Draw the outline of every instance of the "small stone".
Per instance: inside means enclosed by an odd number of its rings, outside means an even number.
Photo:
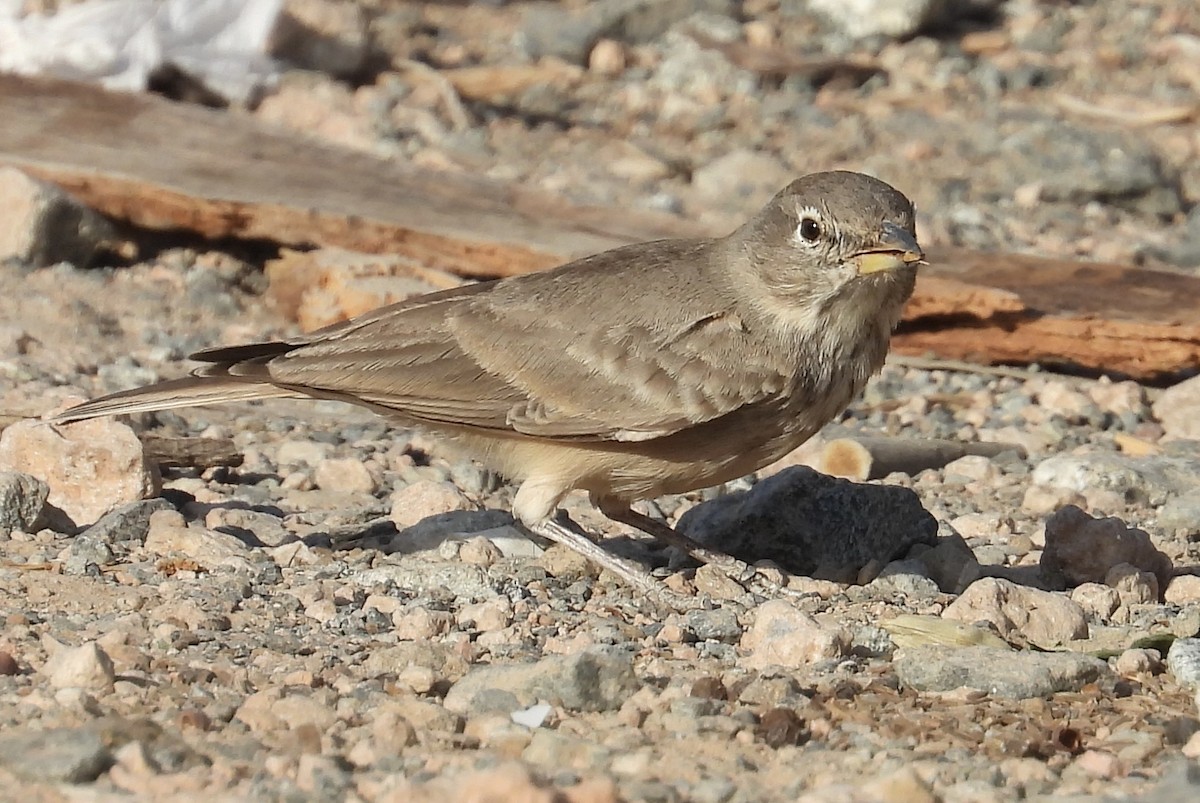
[[[1072,589],[1070,596],[1071,600],[1077,603],[1093,619],[1100,622],[1105,622],[1115,613],[1121,603],[1120,597],[1116,590],[1106,585],[1099,583],[1084,583]]]
[[[1063,595],[1019,585],[1007,580],[992,578],[982,578],[974,583],[944,611],[943,616],[966,623],[985,621],[992,623],[1001,636],[1007,637],[1017,632],[1039,647],[1057,646],[1071,640],[1087,638],[1089,632],[1084,610],[1077,604]]]
[[[113,760],[106,739],[99,733],[90,729],[56,728],[33,730],[22,728],[9,728],[0,739],[0,764],[19,777],[39,783],[56,783],[85,784],[96,780],[111,764]]]
[[[740,598],[746,594],[746,590],[721,569],[710,564],[704,564],[697,568],[694,579],[694,583],[698,592],[720,600],[731,600]]]
[[[565,582],[573,582],[583,579],[593,579],[598,576],[598,571],[595,565],[577,551],[559,544],[555,544],[548,547],[538,559],[538,563],[549,575]]]
[[[453,614],[446,611],[434,610],[420,606],[413,606],[393,614],[394,635],[401,640],[416,641],[429,640],[449,632],[454,622]]]
[[[4,167],[0,169],[0,207],[6,211],[0,221],[0,261],[12,260],[30,267],[45,267],[64,261],[82,269],[88,267],[102,249],[114,247],[119,242],[115,230],[106,218],[76,200],[53,184],[33,178],[16,168]]]
[[[1090,776],[1106,779],[1111,779],[1123,776],[1125,772],[1118,757],[1106,751],[1094,750],[1087,750],[1075,759],[1074,765]]]
[[[15,658],[8,651],[0,650],[0,676],[10,676],[18,674],[20,668]]]
[[[1200,440],[1200,375],[1176,384],[1161,393],[1153,405],[1153,413],[1162,424],[1165,433],[1176,438]]]
[[[1151,604],[1159,600],[1159,582],[1153,573],[1140,570],[1136,567],[1129,564],[1121,563],[1110,569],[1105,578],[1105,584],[1116,590],[1123,605]]]
[[[323,442],[304,440],[288,440],[280,444],[276,456],[277,463],[282,467],[307,466],[315,467],[328,458],[332,450],[332,445]]]
[[[937,645],[906,648],[894,664],[898,676],[904,684],[921,691],[948,691],[963,687],[979,690],[996,696],[1019,699],[1080,690],[1083,686],[1109,674],[1108,665],[1101,660],[1077,653],[1008,651],[990,647],[975,646],[949,650]]]
[[[1155,574],[1160,588],[1166,587],[1173,569],[1170,559],[1155,548],[1148,534],[1141,530],[1131,528],[1118,518],[1093,518],[1075,506],[1066,506],[1046,521],[1046,543],[1040,561],[1042,568],[1052,576],[1061,576],[1069,586],[1089,582],[1106,582],[1107,575],[1114,566],[1124,563]]]
[[[486,632],[501,630],[512,623],[513,615],[512,603],[506,598],[498,598],[464,606],[457,615],[458,626],[471,625],[479,631]]]
[[[881,803],[940,803],[943,799],[941,795],[935,794],[929,783],[923,779],[913,767],[906,767],[890,774],[863,783],[859,793],[863,799]]]
[[[753,624],[742,639],[740,647],[750,652],[743,662],[746,667],[757,668],[775,666],[798,668],[822,660],[840,658],[845,654],[851,642],[851,636],[843,629],[827,627],[786,600],[769,600],[758,607]]]
[[[1200,489],[1182,493],[1169,499],[1157,512],[1157,520],[1160,528],[1168,532],[1183,531],[1191,535],[1200,534]]]
[[[34,532],[41,516],[50,490],[46,483],[32,475],[8,471],[0,471],[0,537],[6,536],[14,530],[21,530],[25,532]]]
[[[1132,676],[1140,674],[1149,674],[1159,671],[1162,666],[1161,657],[1157,650],[1135,648],[1125,650],[1116,659],[1115,668],[1118,673],[1125,676]]]
[[[301,68],[341,77],[353,77],[364,67],[370,53],[367,16],[363,8],[353,3],[333,2],[329,0],[287,0],[271,36],[271,54]]]
[[[919,554],[916,559],[925,566],[929,576],[942,592],[955,594],[959,593],[979,576],[980,566],[975,554],[960,535],[954,534],[938,539],[936,546]]]
[[[174,510],[167,500],[160,498],[136,501],[121,506],[107,513],[78,536],[75,540],[86,539],[109,545],[113,545],[123,542],[143,543],[149,530],[150,517],[156,512]]]
[[[205,568],[211,568],[243,555],[248,551],[247,544],[233,535],[211,531],[201,527],[189,527],[182,515],[173,510],[161,510],[153,513],[150,518],[149,527],[144,546],[149,554],[164,556],[182,554],[195,561]]]
[[[626,69],[626,59],[623,44],[610,39],[601,39],[593,46],[588,58],[588,67],[590,71],[606,77],[613,77],[618,75]]]
[[[95,642],[88,642],[77,647],[61,647],[50,657],[42,671],[47,675],[50,685],[55,689],[78,688],[100,692],[108,692],[112,690],[115,674],[112,661],[102,648]]]
[[[852,579],[860,568],[877,559],[881,566],[907,553],[915,543],[936,545],[937,523],[911,489],[885,485],[860,484],[826,476],[804,466],[791,466],[761,481],[748,491],[729,493],[689,509],[678,522],[680,531],[696,540],[752,562],[767,558],[795,575],[811,575],[820,569],[825,577],[847,568],[853,569]]]
[[[6,427],[0,435],[0,469],[33,475],[49,486],[47,502],[67,515],[76,526],[88,526],[121,505],[157,495],[160,485],[157,464],[146,459],[142,445],[131,428],[110,418],[100,418],[52,428],[38,421],[18,421]]]
[[[376,483],[369,470],[360,460],[346,458],[344,459],[329,459],[321,461],[316,467],[314,477],[317,487],[327,490],[345,493],[373,494],[377,488]]]
[[[457,511],[471,511],[476,507],[451,483],[428,480],[421,480],[396,490],[391,496],[391,511],[388,517],[400,528],[412,527],[430,516]]]
[[[469,564],[486,568],[493,565],[504,556],[502,550],[485,535],[477,535],[464,541],[461,546],[458,553],[459,559]]]
[[[448,710],[463,713],[475,710],[479,701],[496,691],[509,692],[522,707],[543,701],[574,711],[609,711],[618,709],[641,685],[634,673],[631,656],[623,650],[600,648],[566,656],[550,656],[535,663],[477,666],[449,689],[444,702]]]
[[[1084,505],[1085,501],[1082,495],[1075,491],[1067,488],[1041,486],[1036,484],[1028,487],[1023,496],[1021,507],[1023,511],[1036,515],[1048,515],[1069,505]]]
[[[942,0],[809,0],[808,6],[811,10],[824,16],[852,37],[859,38],[882,36],[894,39],[903,39],[922,31],[952,22],[955,18],[973,12],[978,13],[979,3],[947,3]],[[999,5],[995,0],[989,0],[984,6]]]
[[[1037,395],[1038,404],[1046,412],[1050,414],[1056,414],[1071,421],[1078,422],[1085,421],[1094,406],[1090,397],[1065,381],[1053,380],[1047,380]]]
[[[1180,575],[1171,579],[1165,591],[1164,598],[1165,602],[1176,605],[1184,605],[1200,601],[1200,576],[1194,575]]]
[[[1200,638],[1182,638],[1174,641],[1168,651],[1167,658],[1167,667],[1170,672],[1180,684],[1195,691],[1200,691]]]
[[[205,526],[210,530],[232,535],[247,543],[273,548],[297,540],[296,535],[287,530],[279,516],[253,510],[219,507],[211,510],[205,517]]]
[[[765,712],[760,718],[756,732],[759,738],[768,746],[775,749],[785,746],[803,744],[808,740],[810,733],[804,722],[792,709],[784,707],[775,707]]]

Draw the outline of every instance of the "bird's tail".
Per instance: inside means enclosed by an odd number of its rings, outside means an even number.
[[[221,376],[206,376],[202,375],[167,381],[144,387],[118,392],[88,401],[58,413],[49,419],[50,423],[63,424],[109,415],[137,413],[230,402],[272,398],[306,397],[297,392],[266,383]]]

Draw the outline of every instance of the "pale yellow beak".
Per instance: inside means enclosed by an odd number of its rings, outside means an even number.
[[[884,224],[876,246],[859,252],[851,258],[857,264],[859,275],[865,275],[895,270],[921,263],[924,259],[924,253],[913,235],[902,227],[889,222]]]

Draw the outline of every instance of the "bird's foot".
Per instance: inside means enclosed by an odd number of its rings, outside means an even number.
[[[598,566],[611,572],[640,593],[677,611],[684,611],[702,606],[704,601],[701,597],[684,595],[671,590],[655,577],[641,564],[608,551],[568,517],[563,517],[525,525],[535,534],[576,551]]]

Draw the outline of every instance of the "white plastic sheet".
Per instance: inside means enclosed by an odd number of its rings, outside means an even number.
[[[169,63],[200,80],[210,89],[237,103],[245,100],[260,87],[271,85],[277,75],[276,66],[267,54],[270,39],[284,0],[93,0],[64,8],[54,15],[21,15],[22,0],[0,0],[0,71],[100,82],[109,89],[136,91],[146,89],[148,76],[157,68]]]

